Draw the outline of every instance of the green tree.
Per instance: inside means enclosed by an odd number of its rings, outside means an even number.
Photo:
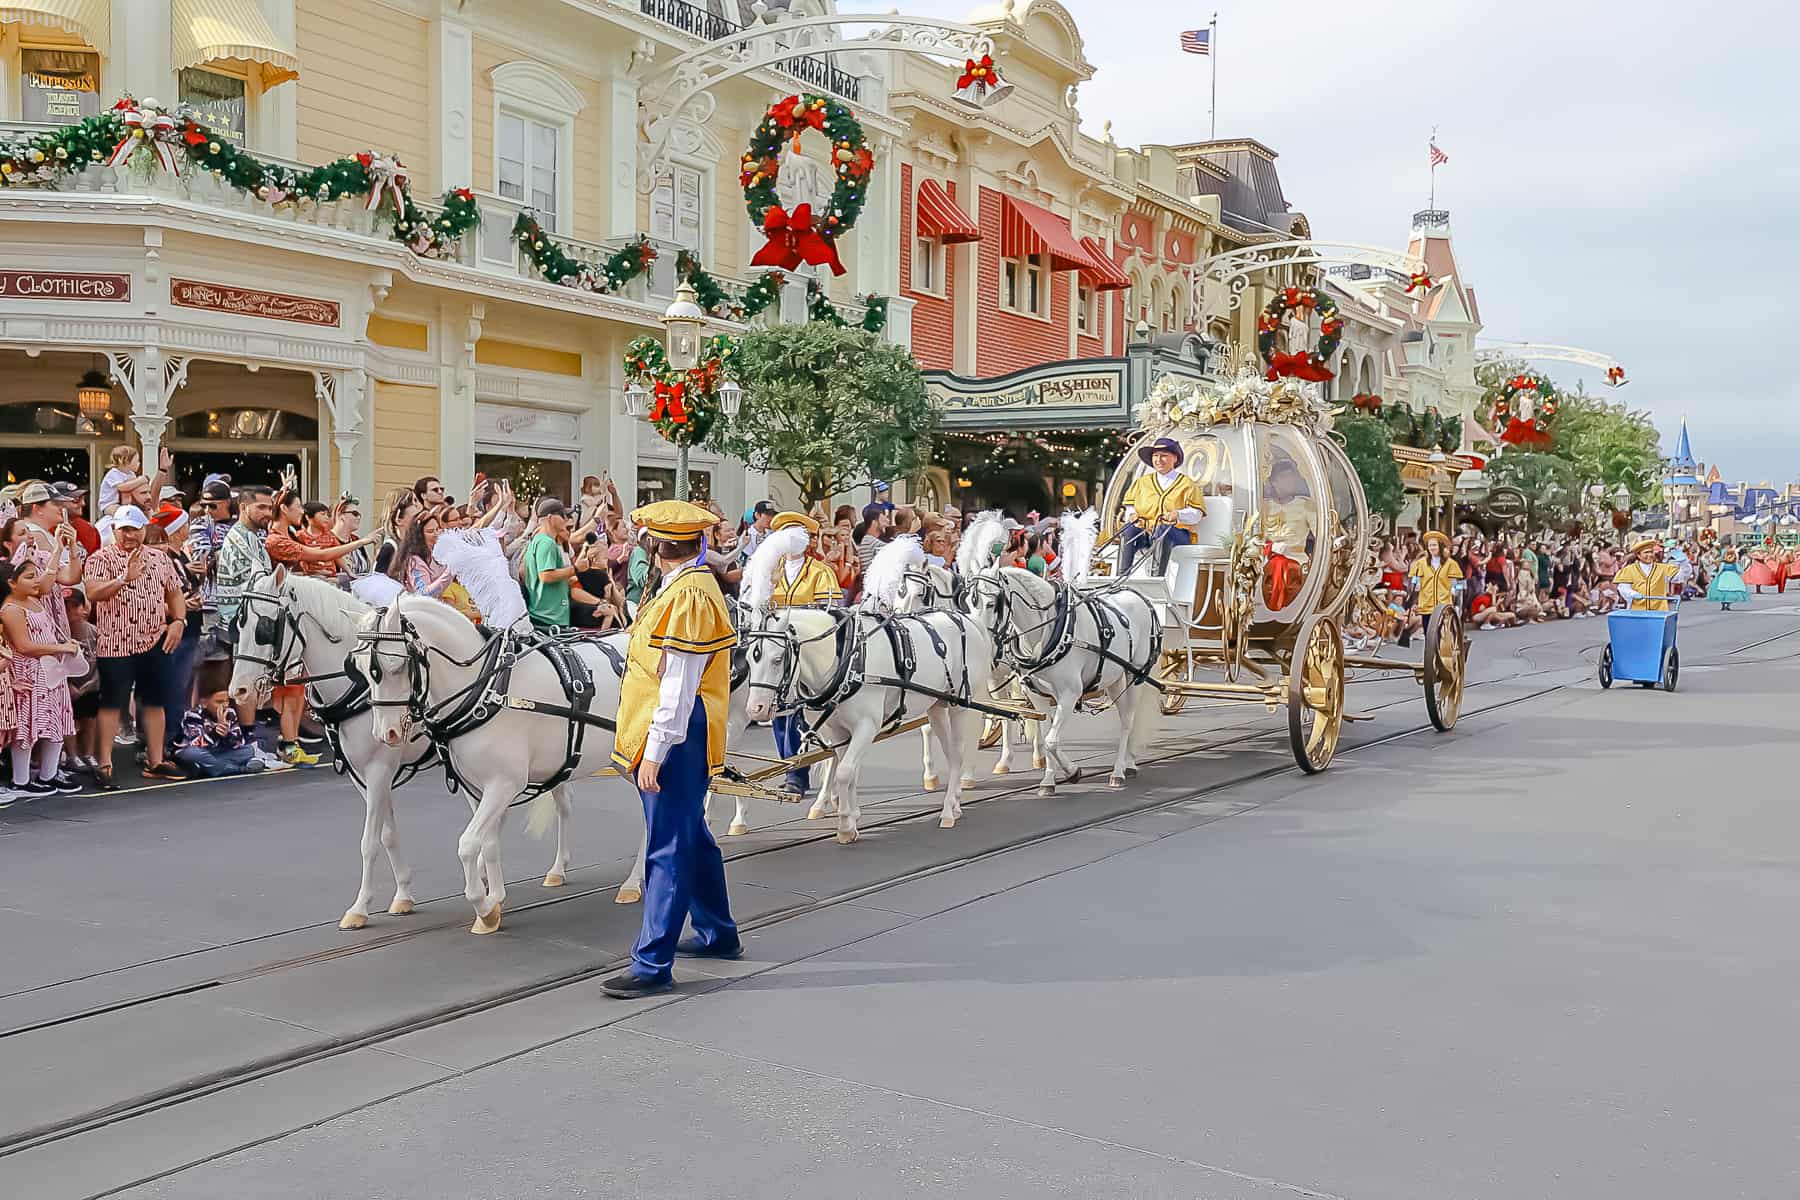
[[[1609,495],[1621,482],[1631,491],[1634,507],[1648,507],[1660,499],[1660,476],[1663,463],[1658,432],[1647,414],[1629,409],[1625,404],[1591,396],[1580,388],[1564,394],[1551,430],[1553,438],[1552,452],[1569,461],[1582,485],[1603,484]]]
[[[915,360],[904,350],[862,330],[817,321],[779,326],[745,335],[735,369],[744,394],[739,414],[713,432],[712,444],[759,470],[784,475],[798,487],[808,508],[874,479],[914,478],[929,460],[937,417]]]
[[[1337,420],[1334,427],[1361,482],[1370,512],[1386,516],[1391,521],[1396,519],[1404,501],[1404,486],[1391,450],[1389,425],[1380,418],[1346,414]]]
[[[1546,524],[1561,524],[1580,508],[1581,483],[1573,466],[1568,460],[1553,453],[1538,453],[1509,448],[1487,465],[1487,473],[1495,484],[1517,488],[1525,495],[1527,529],[1534,533]]]

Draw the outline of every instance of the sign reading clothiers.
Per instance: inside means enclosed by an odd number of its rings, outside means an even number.
[[[322,326],[337,327],[340,323],[340,305],[333,301],[176,278],[170,280],[170,298],[173,305],[247,316]]]
[[[128,302],[130,298],[130,274],[19,270],[0,270],[0,298],[13,299]]]

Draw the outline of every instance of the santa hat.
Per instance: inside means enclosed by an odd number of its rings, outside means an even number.
[[[178,532],[186,525],[188,518],[186,511],[176,504],[164,504],[151,518],[151,523],[158,525],[168,534],[172,535]]]

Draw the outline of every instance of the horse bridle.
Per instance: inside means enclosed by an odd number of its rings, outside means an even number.
[[[347,669],[320,675],[305,675],[296,680],[287,677],[296,649],[302,662],[309,647],[300,616],[288,607],[286,596],[247,590],[240,591],[238,611],[230,625],[234,660],[268,668],[274,686],[301,684],[309,687],[319,681],[351,677]],[[277,616],[254,614],[253,646],[269,645],[272,658],[240,652],[237,647],[241,631],[252,617],[251,604],[258,601],[277,606]],[[317,618],[313,616],[319,635],[333,645],[344,645],[344,639],[332,635]],[[284,635],[291,630],[294,640],[288,643]]]
[[[801,648],[806,645],[838,636],[845,620],[853,618],[837,610],[830,610],[834,618],[833,624],[821,633],[802,639],[788,621],[780,630],[769,629],[761,623],[740,633],[740,641],[748,644],[746,655],[747,663],[761,661],[763,642],[780,641],[786,653],[782,663],[782,677],[778,683],[764,683],[746,679],[742,685],[747,692],[759,690],[774,692],[774,707],[777,714],[787,714],[808,707],[814,707],[827,697],[808,697],[798,694],[798,669]],[[764,620],[772,620],[776,613],[771,609]]]
[[[915,583],[922,586],[928,599],[928,604],[934,607],[942,600],[952,607],[960,607],[966,591],[961,575],[950,571],[951,587],[949,592],[942,591],[931,572],[923,567],[914,567],[905,571],[902,576],[903,583],[910,588]]]

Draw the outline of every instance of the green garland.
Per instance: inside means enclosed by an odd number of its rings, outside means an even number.
[[[122,167],[146,161],[152,171],[160,165],[157,146],[164,147],[178,169],[185,162],[274,207],[367,198],[387,178],[377,167],[404,169],[398,162],[367,151],[302,171],[264,161],[238,147],[208,124],[200,111],[184,106],[171,111],[142,108],[127,94],[109,110],[60,129],[0,145],[0,187],[56,187],[70,175],[109,160],[123,141],[139,142]],[[419,254],[436,257],[448,253],[453,243],[479,223],[480,215],[472,192],[465,188],[444,193],[442,214],[428,219],[413,201],[408,183],[401,181],[399,211],[392,213],[392,236]],[[166,133],[159,137],[144,136],[127,122],[126,114],[135,110],[148,118],[167,117]],[[395,207],[389,191],[382,200],[388,209]]]
[[[810,128],[823,133],[833,144],[832,164],[837,179],[825,214],[816,214],[818,235],[832,241],[853,226],[866,202],[868,178],[873,168],[873,156],[865,146],[864,132],[848,107],[831,98],[810,93],[786,97],[772,106],[754,131],[741,162],[740,184],[743,188],[749,218],[755,227],[762,230],[766,213],[780,202],[776,187],[782,146]]]
[[[597,270],[573,257],[544,229],[530,210],[523,210],[516,217],[512,233],[527,258],[542,277],[552,283],[598,294],[613,294],[648,270],[657,257],[657,251],[646,236],[641,235],[607,257]]]
[[[728,376],[739,352],[737,340],[723,333],[706,339],[698,366],[683,372],[670,369],[662,343],[655,336],[640,336],[629,343],[621,360],[626,374],[634,382],[649,388],[653,395],[650,421],[662,438],[676,445],[694,446],[703,442],[721,415],[717,398],[719,384]]]
[[[777,270],[769,270],[756,278],[745,291],[740,306],[744,320],[752,319],[778,301],[781,290],[788,278],[784,272]]]
[[[683,248],[678,252],[676,267],[678,277],[686,281],[693,287],[700,307],[710,314],[717,315],[731,310],[732,304],[729,294],[716,278],[706,272],[698,256]]]
[[[1285,287],[1278,292],[1258,317],[1256,343],[1259,353],[1268,367],[1267,378],[1270,382],[1283,377],[1292,377],[1311,382],[1325,382],[1334,376],[1327,365],[1335,355],[1342,337],[1343,325],[1335,300],[1320,288]],[[1296,311],[1305,314],[1316,311],[1321,321],[1319,341],[1311,352],[1280,353],[1277,348],[1278,337],[1288,314]]]

